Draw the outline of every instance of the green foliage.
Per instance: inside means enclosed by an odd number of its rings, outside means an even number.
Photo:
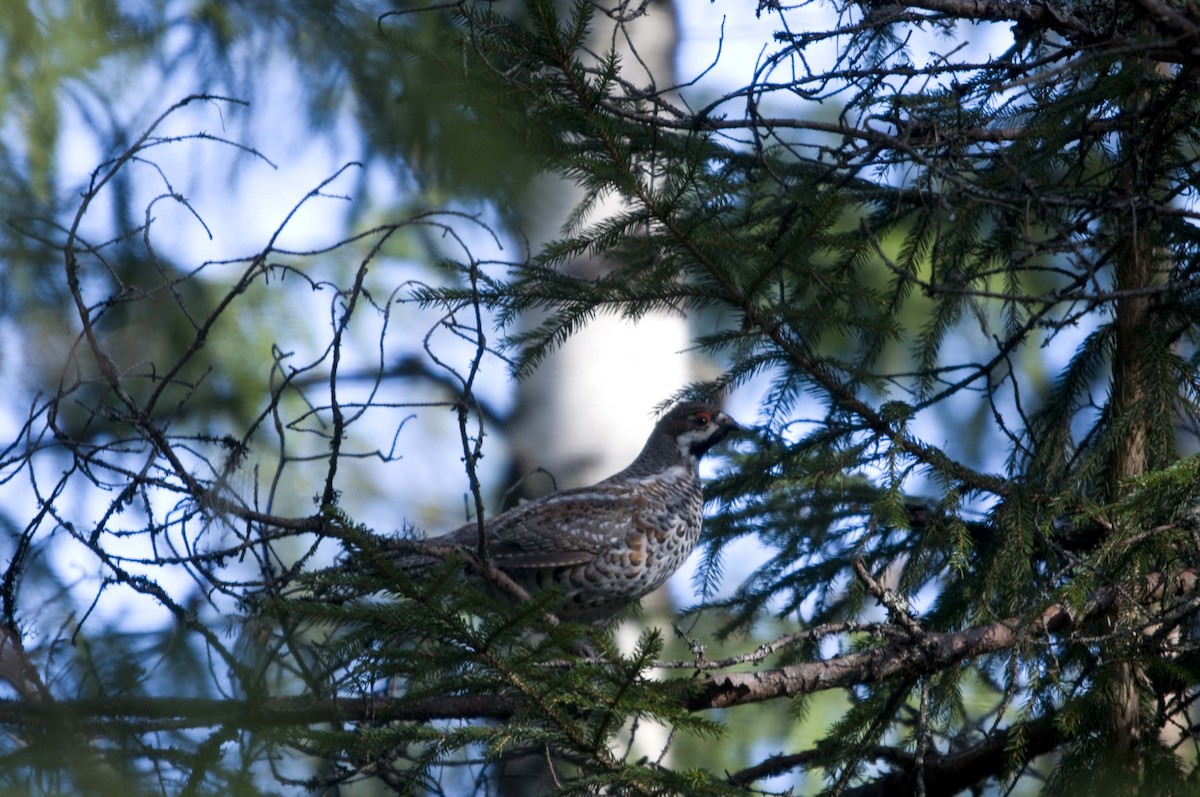
[[[1192,572],[1194,482],[1189,465],[1177,463],[1182,428],[1195,428],[1192,267],[1200,253],[1192,173],[1200,86],[1174,50],[1131,55],[1148,32],[1133,11],[1112,7],[1106,35],[1088,26],[1095,8],[1063,10],[1071,22],[1050,36],[1035,18],[996,61],[917,65],[900,25],[865,15],[831,70],[852,86],[833,139],[798,114],[785,125],[754,117],[692,116],[614,83],[612,52],[590,59],[578,49],[585,11],[566,20],[534,0],[523,26],[484,15],[469,26],[472,49],[516,86],[532,88],[524,120],[560,143],[545,165],[587,190],[586,208],[608,192],[621,197],[622,211],[577,220],[529,265],[482,294],[503,325],[536,311],[544,322],[508,338],[521,376],[601,312],[634,318],[664,308],[715,321],[696,340],[724,365],[721,377],[692,389],[699,394],[764,381],[767,429],[709,489],[720,510],[708,525],[705,560],[696,582],[703,599],[719,584],[731,543],[753,536],[767,558],[728,595],[705,605],[730,611],[723,632],[751,631],[766,611],[819,628],[860,619],[874,593],[848,569],[858,559],[873,573],[889,569],[900,597],[929,606],[914,619],[921,632],[953,633],[998,621],[1027,630],[1021,666],[1043,673],[1029,684],[992,682],[991,672],[1013,660],[1009,651],[971,656],[977,697],[992,709],[968,719],[959,670],[940,668],[919,719],[903,711],[921,677],[863,681],[854,703],[817,749],[837,788],[871,780],[869,753],[911,733],[946,739],[1011,726],[1008,759],[988,771],[1012,778],[1048,749],[1019,746],[1020,728],[1055,711],[1061,734],[1053,792],[1105,755],[1133,781],[1175,791],[1187,766],[1148,740],[1157,719],[1138,713],[1132,734],[1146,741],[1122,752],[1114,730],[1116,660],[1148,667],[1158,643],[1138,642],[1158,610],[1109,607],[1102,620],[1092,614],[1107,589],[1140,596],[1143,578]],[[799,68],[789,78],[758,85],[755,96],[802,94],[821,80]],[[616,265],[600,278],[579,280],[560,268],[585,253]],[[1033,364],[1041,351],[1075,352],[1047,388]],[[1041,636],[1033,629],[1056,607],[1089,621]],[[798,65],[812,35],[780,48],[770,63]],[[819,658],[814,637],[790,650],[789,661]],[[1133,689],[1144,704],[1168,699],[1144,679]],[[1174,634],[1191,635],[1190,608],[1166,621]],[[1085,57],[1072,44],[1092,34],[1109,37]],[[1037,708],[1018,718],[1007,708],[1015,693]],[[886,82],[898,73],[923,76],[911,85]],[[465,292],[442,291],[426,298],[465,299]],[[867,649],[898,644],[886,637],[866,641]],[[753,131],[752,147],[728,131]]]
[[[2,512],[10,562],[0,586],[0,679],[11,689],[0,783],[14,793],[326,791],[363,780],[401,794],[502,792],[505,769],[530,756],[551,761],[554,793],[734,795],[797,787],[834,794],[1190,793],[1197,775],[1197,494],[1200,218],[1195,7],[1178,3],[840,5],[827,30],[802,28],[776,3],[777,32],[742,88],[714,98],[696,86],[642,87],[622,42],[642,10],[530,0],[518,5],[467,2],[414,11],[333,2],[145,4],[26,3],[2,19],[0,194],[14,211],[0,237],[5,321],[29,343],[29,381],[12,394],[33,406],[4,450],[3,480],[28,479],[31,493]],[[449,390],[474,501],[485,431],[474,427],[480,362],[497,353],[520,379],[601,313],[634,319],[662,310],[685,314],[718,373],[678,396],[758,391],[761,419],[706,487],[711,503],[687,628],[646,630],[624,651],[613,628],[557,622],[550,592],[518,599],[468,551],[448,555],[358,524],[342,499],[350,460],[393,463],[397,450],[348,432],[362,418],[426,403],[379,397],[384,374]],[[110,155],[80,195],[55,183],[64,91],[76,90],[111,109],[110,78],[144,57],[211,67],[213,87],[250,94],[263,52],[283,52],[301,69],[308,114],[328,124],[349,103],[370,163],[404,171],[421,189],[401,202],[421,209],[325,249],[297,255],[274,247],[230,263],[175,263],[154,251],[148,208],[132,208],[133,169],[153,173],[179,208],[192,210],[148,151],[214,137],[133,137],[117,117],[97,135]],[[431,219],[427,205],[479,208],[509,224],[534,175],[561,176],[584,192],[559,237],[518,263],[494,263],[428,246],[441,270],[425,283],[389,274],[386,252],[426,251],[394,237],[414,226],[464,245],[465,212]],[[173,626],[127,636],[53,604],[76,588],[54,568],[80,554],[91,564],[88,615],[118,591],[165,611]],[[393,312],[437,314],[400,357],[387,338]],[[76,225],[111,188],[113,211],[102,236]],[[346,364],[359,323],[380,330],[358,371]],[[435,349],[435,332],[466,344],[468,367]],[[636,748],[651,723],[673,734],[652,756]],[[737,763],[702,752],[742,732]],[[586,255],[612,267],[585,279],[566,267]],[[280,509],[315,482],[317,511]],[[291,306],[283,330],[263,344],[271,309]],[[227,481],[247,461],[255,476],[244,496]],[[324,291],[327,335],[303,304]],[[998,43],[986,57],[963,48],[984,31]],[[290,332],[320,352],[293,360]],[[402,566],[405,555],[434,559],[422,574]],[[318,478],[287,480],[315,462]]]

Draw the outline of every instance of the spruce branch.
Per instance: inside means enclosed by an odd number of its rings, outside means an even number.
[[[1102,587],[1091,593],[1081,607],[1070,601],[1055,602],[1032,617],[1014,616],[997,622],[974,626],[957,632],[925,632],[872,649],[842,655],[833,658],[748,673],[712,674],[697,682],[697,689],[686,705],[693,710],[730,707],[858,684],[878,682],[896,678],[931,674],[964,661],[1029,644],[1036,644],[1047,637],[1072,631],[1110,614],[1119,603],[1132,599],[1139,605],[1153,605],[1162,600],[1188,595],[1200,588],[1200,570],[1187,569],[1174,573],[1159,572],[1144,577],[1134,588]]]

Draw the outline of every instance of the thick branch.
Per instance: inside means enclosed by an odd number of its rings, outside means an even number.
[[[1013,22],[1034,27],[1046,28],[1072,34],[1093,35],[1093,28],[1086,21],[1070,13],[1062,4],[1033,2],[1008,2],[1004,0],[910,0],[904,4],[910,7],[941,13],[954,18],[993,22]]]
[[[1031,619],[1017,617],[956,632],[928,632],[880,647],[820,661],[807,662],[764,671],[716,674],[699,681],[697,690],[687,702],[687,707],[696,710],[727,707],[883,680],[894,677],[933,673],[971,659],[1010,648],[1025,640],[1051,633],[1064,632],[1111,612],[1121,599],[1131,597],[1141,604],[1151,603],[1172,595],[1194,593],[1200,583],[1200,570],[1188,569],[1172,576],[1157,572],[1147,577],[1136,587],[1128,591],[1113,587],[1099,588],[1079,611],[1064,602],[1055,603]]]
[[[919,777],[915,765],[902,767],[879,779],[845,791],[842,797],[888,797],[889,795],[923,793],[928,797],[950,797],[980,784],[987,778],[1002,775],[1012,763],[1013,751],[1011,747],[1014,735],[1020,737],[1021,760],[1028,762],[1057,748],[1063,742],[1063,735],[1057,726],[1055,716],[1050,715],[1022,724],[1019,728],[998,731],[962,753],[951,755],[926,755]]]
[[[516,697],[487,694],[483,696],[450,696],[417,701],[365,698],[348,698],[325,700],[302,697],[283,697],[254,701],[168,697],[114,697],[38,703],[9,700],[0,701],[0,724],[19,725],[50,723],[120,720],[144,723],[149,726],[168,724],[173,728],[225,726],[253,728],[320,724],[334,722],[360,722],[429,721],[440,719],[486,718],[504,720],[511,716],[516,707]]]

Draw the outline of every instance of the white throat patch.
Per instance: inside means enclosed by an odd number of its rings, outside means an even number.
[[[696,429],[684,433],[677,438],[677,447],[682,457],[693,465],[697,463],[698,459],[692,452],[693,445],[706,440],[714,434],[714,430],[708,426],[704,428]]]

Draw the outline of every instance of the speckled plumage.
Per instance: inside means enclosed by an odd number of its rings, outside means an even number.
[[[698,543],[701,528],[703,501],[697,466],[700,457],[738,425],[712,404],[697,402],[679,404],[660,419],[638,457],[626,469],[592,486],[562,491],[520,505],[487,520],[484,525],[491,563],[524,589],[533,592],[556,584],[565,599],[558,613],[576,620],[605,618],[662,585],[676,571]],[[478,544],[478,525],[471,523],[434,542],[474,550]]]

